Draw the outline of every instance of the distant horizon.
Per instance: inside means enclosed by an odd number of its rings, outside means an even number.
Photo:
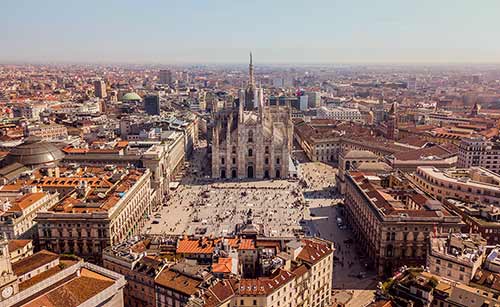
[[[254,61],[254,66],[258,67],[273,66],[359,66],[414,66],[418,67],[425,66],[500,66],[500,62],[260,62]],[[112,62],[72,61],[15,61],[6,61],[2,62],[0,59],[0,66],[11,65],[68,65],[113,66],[124,66],[128,65],[133,66],[188,66],[192,65],[223,66],[248,66],[248,62],[149,62],[145,61],[141,62],[118,62],[120,61]]]
[[[366,0],[317,0],[313,2],[297,0],[254,0],[248,1],[220,0],[204,1],[186,0],[144,1],[140,3],[131,0],[113,1],[90,0],[68,4],[61,0],[42,2],[30,0],[0,2],[0,25],[4,31],[0,32],[0,63],[104,63],[177,65],[202,64],[244,64],[249,50],[254,51],[256,64],[384,64],[500,64],[500,43],[498,39],[500,20],[497,15],[500,10],[500,0],[484,0],[479,3],[468,0],[423,0],[416,2],[393,0],[372,1]]]

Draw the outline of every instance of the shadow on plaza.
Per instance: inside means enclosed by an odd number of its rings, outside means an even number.
[[[310,191],[304,191],[303,194],[305,199],[321,199],[328,198],[328,200],[332,199],[332,198],[335,194],[332,187],[325,187],[322,189]]]

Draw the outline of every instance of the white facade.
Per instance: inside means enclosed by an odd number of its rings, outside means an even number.
[[[342,121],[356,121],[363,122],[363,117],[359,110],[355,109],[350,109],[338,107],[334,108],[320,107],[317,111],[317,118],[324,119],[332,119]]]

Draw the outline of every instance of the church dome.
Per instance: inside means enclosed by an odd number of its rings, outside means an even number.
[[[50,143],[44,142],[37,138],[28,138],[24,143],[12,149],[6,157],[5,156],[4,162],[7,164],[20,163],[26,166],[31,166],[54,165],[64,157],[64,154],[57,147]]]
[[[121,100],[126,102],[129,101],[141,101],[142,99],[137,93],[133,92],[129,92],[122,96]]]

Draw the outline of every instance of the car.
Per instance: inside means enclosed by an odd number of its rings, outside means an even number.
[[[158,224],[161,222],[158,220],[154,220],[153,219],[152,224]]]

